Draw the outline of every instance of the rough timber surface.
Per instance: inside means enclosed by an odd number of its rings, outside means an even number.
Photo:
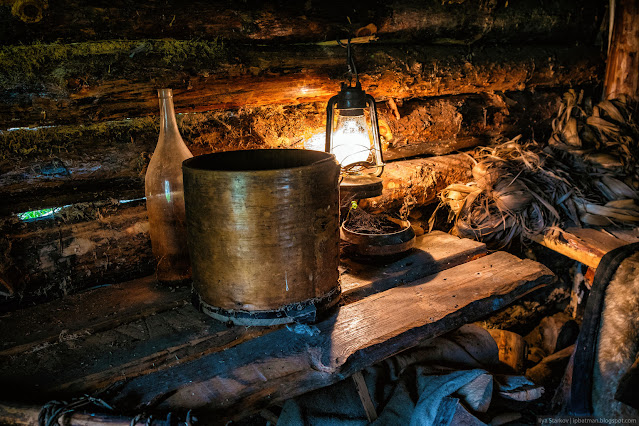
[[[186,113],[270,105],[294,105],[328,100],[340,86],[345,74],[344,53],[342,47],[303,46],[243,47],[233,52],[219,43],[186,40],[177,53],[167,53],[167,40],[113,41],[104,45],[96,42],[5,47],[6,67],[0,69],[0,129],[33,126],[91,123],[146,116],[157,112],[157,87],[173,87],[176,112]],[[363,88],[378,100],[423,97],[581,85],[599,82],[603,64],[599,50],[590,46],[544,45],[516,46],[436,46],[367,44],[358,46],[357,52],[359,77]]]
[[[100,203],[83,203],[62,207],[51,217],[39,220],[23,222],[14,216],[0,221],[0,232],[5,235],[0,241],[0,279],[11,289],[12,297],[9,301],[24,305],[35,300],[47,300],[101,284],[121,282],[145,276],[153,272],[155,266],[148,233],[148,221],[144,200],[121,202],[111,200]]]
[[[363,264],[351,259],[343,259],[341,267],[343,272],[341,276],[342,296],[348,302],[359,300],[367,296],[419,278],[433,274],[483,256],[488,253],[485,244],[467,239],[461,239],[440,231],[435,231],[417,238],[413,249],[409,251],[407,255],[391,263],[383,265],[374,264]]]
[[[453,183],[466,182],[472,178],[472,158],[467,154],[453,154],[443,156],[405,160],[386,164],[382,175],[383,191],[380,196],[363,200],[358,204],[368,211],[378,212],[401,207],[406,199],[412,200],[414,206],[421,206],[429,204],[437,200],[438,194],[447,186]]]
[[[417,268],[418,272],[409,272],[412,281],[373,294],[363,291],[360,299],[346,297],[344,303],[317,324],[318,335],[297,334],[286,328],[228,327],[199,313],[189,304],[184,305],[184,294],[174,293],[172,301],[169,290],[153,305],[171,309],[156,313],[136,311],[133,305],[145,304],[139,297],[128,305],[112,328],[103,329],[86,324],[75,327],[72,313],[59,320],[54,318],[46,334],[21,345],[22,351],[16,352],[7,347],[0,357],[0,374],[7,385],[0,389],[0,399],[36,403],[94,392],[115,384],[105,397],[124,413],[133,413],[146,403],[154,410],[185,410],[194,408],[212,415],[211,421],[219,422],[250,413],[267,405],[335,382],[365,367],[416,344],[422,339],[436,336],[478,319],[508,304],[517,298],[552,281],[552,273],[540,264],[500,252],[470,260],[485,253],[483,245],[467,240],[455,240],[438,232],[429,238],[422,237],[418,246],[433,259],[422,258],[423,262],[439,263],[431,268],[405,262],[405,269]],[[356,288],[365,289],[375,282],[401,281],[396,274],[400,262],[378,268],[376,279],[351,263],[352,271],[343,277],[353,295]],[[31,312],[19,313],[20,321],[5,316],[0,325],[24,330],[39,315],[35,307]],[[95,312],[79,315],[88,319],[108,315],[109,301],[94,304]],[[445,254],[446,248],[456,246],[458,255]],[[124,286],[112,297],[127,293]],[[137,292],[143,294],[144,285],[140,283]],[[38,345],[36,341],[48,341],[49,345]]]
[[[30,308],[23,309],[0,317],[0,323],[3,339],[0,343],[0,355],[10,355],[20,353],[53,342],[68,340],[84,335],[115,327],[125,322],[129,322],[185,304],[191,289],[185,287],[169,289],[156,282],[154,277],[150,276],[132,281],[103,287]]]
[[[58,126],[35,129],[18,129],[0,133],[0,198],[6,201],[0,205],[0,215],[77,203],[109,199],[132,199],[144,196],[144,172],[158,139],[158,118],[148,117],[81,126]],[[497,136],[512,137],[522,133],[541,139],[549,137],[554,112],[558,107],[563,91],[554,90],[546,92],[511,92],[500,94],[461,95],[403,101],[377,102],[385,161],[420,155],[442,155],[483,144]],[[193,155],[230,150],[260,148],[300,148],[323,149],[326,115],[326,104],[318,103],[290,106],[270,106],[178,115],[178,123],[182,135]],[[310,139],[320,141],[320,146],[310,146]]]
[[[610,251],[616,248],[635,242],[639,242],[639,236],[637,229],[624,231],[611,229],[610,231],[604,229],[582,228],[568,228],[564,230],[555,231],[551,230],[548,234],[536,236],[535,241],[544,246],[561,254],[578,261],[594,269],[597,268],[603,256]]]
[[[546,267],[529,260],[521,260],[505,252],[498,252],[427,277],[381,292],[340,308],[335,314],[318,324],[319,336],[296,334],[284,328],[218,353],[204,356],[197,360],[133,379],[124,385],[115,400],[117,404],[128,405],[164,400],[157,407],[161,409],[203,409],[214,413],[217,421],[239,415],[236,407],[241,406],[245,414],[268,403],[281,402],[289,398],[338,381],[363,368],[416,344],[422,339],[433,337],[478,319],[523,295],[550,282],[554,277]]]
[[[182,1],[142,2],[127,0],[112,0],[107,3],[99,0],[72,0],[56,3],[39,0],[24,2],[24,8],[11,8],[12,0],[0,4],[0,38],[4,43],[20,43],[64,41],[103,40],[117,36],[126,40],[151,37],[183,39],[213,39],[218,37],[239,42],[271,43],[276,42],[316,42],[344,37],[346,31],[354,31],[371,23],[375,25],[379,36],[396,40],[447,41],[466,43],[479,40],[501,41],[506,37],[515,41],[550,41],[560,37],[569,41],[589,40],[597,29],[597,22],[603,14],[605,7],[596,0],[560,0],[542,4],[528,0],[512,0],[508,3],[466,1],[444,2],[439,0],[405,1],[356,0],[347,2],[328,2],[315,0],[302,2],[279,2],[216,0],[211,1],[193,0]]]

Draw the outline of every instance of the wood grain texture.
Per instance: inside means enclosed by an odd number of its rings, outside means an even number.
[[[37,300],[49,299],[72,293],[84,288],[102,284],[120,282],[150,274],[154,271],[155,261],[151,253],[146,210],[144,199],[125,203],[108,201],[100,203],[79,204],[62,208],[52,217],[24,223],[14,216],[3,221],[0,228],[5,236],[0,241],[0,251],[2,255],[0,266],[0,276],[14,289],[14,299],[24,304]]]
[[[361,200],[360,205],[369,212],[378,212],[402,206],[405,198],[412,200],[414,205],[421,206],[435,202],[440,191],[450,184],[463,182],[467,182],[472,179],[471,169],[473,164],[470,156],[466,154],[453,154],[444,156],[405,160],[386,164],[382,177],[383,183],[383,192],[381,196]]]
[[[604,99],[609,99],[627,96],[635,101],[639,100],[639,44],[639,0],[619,0],[615,2],[614,23],[612,27],[604,83]]]
[[[367,296],[414,280],[459,265],[487,254],[487,250],[484,244],[470,239],[462,239],[440,231],[435,231],[416,238],[414,247],[402,258],[392,263],[384,265],[374,264],[362,264],[349,259],[343,259],[341,266],[341,282],[343,298],[349,302],[359,300]]]
[[[169,289],[158,284],[152,276],[124,283],[101,287],[89,292],[81,293],[42,305],[17,311],[5,316],[0,322],[3,340],[0,344],[0,355],[9,355],[24,352],[35,347],[96,332],[107,329],[185,304],[191,288]]]
[[[209,353],[219,351],[272,330],[264,327],[234,327],[230,329],[223,324],[196,312],[190,305],[180,306],[180,300],[188,300],[188,289],[172,289],[155,285],[152,277],[92,290],[55,302],[8,314],[0,324],[6,325],[7,337],[0,353],[0,357],[20,353],[20,357],[0,363],[0,374],[11,387],[13,395],[28,398],[34,386],[38,386],[41,394],[52,398],[71,397],[77,393],[92,392],[123,378],[131,378],[176,365]],[[376,267],[347,261],[348,271],[342,271],[341,280],[345,292],[344,303],[351,303],[370,294],[452,267],[486,253],[485,245],[471,240],[463,240],[438,231],[418,238],[417,247],[423,250],[389,265]],[[74,361],[79,350],[85,358],[82,364]],[[36,323],[41,318],[46,319],[47,327],[39,327]],[[97,327],[95,321],[105,320],[104,327]],[[24,328],[37,330],[24,334]],[[149,309],[147,300],[153,303],[153,309]],[[44,369],[42,359],[48,359]]]
[[[235,407],[241,406],[245,415],[269,403],[280,402],[291,397],[335,382],[365,367],[416,344],[421,339],[437,336],[483,316],[506,305],[521,296],[552,281],[552,273],[540,264],[499,252],[399,287],[394,288],[340,308],[335,314],[317,325],[321,333],[317,336],[295,334],[285,328],[241,344],[222,352],[205,356],[196,361],[134,379],[125,384],[116,398],[118,404],[132,406],[151,401],[163,401],[157,408],[205,409],[215,414],[216,423],[240,415]]]
[[[73,0],[41,7],[41,19],[36,22],[12,11],[10,6],[0,7],[0,40],[6,43],[30,43],[36,41],[67,41],[102,40],[112,38],[116,33],[119,38],[134,39],[150,37],[184,39],[209,39],[218,37],[239,42],[315,42],[335,40],[371,23],[377,27],[379,36],[396,40],[425,40],[429,42],[445,41],[468,43],[478,40],[500,41],[505,38],[515,41],[551,41],[559,37],[569,40],[589,40],[597,30],[597,22],[603,14],[603,5],[595,0],[579,1],[563,0],[541,5],[530,0],[515,0],[506,4],[496,3],[421,1],[395,1],[389,2],[356,0],[346,4],[317,1],[299,2],[263,2],[255,0],[236,2],[227,0],[205,1],[171,1],[142,3],[129,0],[117,0],[109,2]]]
[[[131,199],[143,196],[143,177],[149,158],[157,143],[158,125],[156,118],[149,117],[83,126],[59,126],[37,129],[23,129],[0,133],[0,197],[6,201],[0,207],[0,215],[70,204],[108,199]],[[378,102],[385,161],[419,155],[441,155],[482,144],[498,136],[511,137],[521,133],[543,139],[548,134],[553,113],[558,109],[562,91],[544,92],[511,92],[503,94],[462,95],[405,101],[398,106],[399,120],[386,102]],[[182,115],[178,117],[181,133],[193,155],[237,149],[258,148],[295,148],[304,147],[323,150],[325,125],[325,105],[320,103],[284,107],[273,106]],[[311,144],[314,137],[320,141],[321,146],[316,147]]]
[[[561,231],[559,235],[553,235],[552,232],[544,235],[540,235],[534,238],[536,242],[561,254],[578,261],[592,268],[596,269],[603,256],[611,250],[630,243],[625,239],[618,238],[608,232],[590,228],[568,228],[565,230]]]
[[[156,88],[173,87],[176,111],[185,113],[275,104],[290,105],[328,100],[338,89],[346,70],[343,48],[337,47],[328,48],[313,46],[245,47],[237,51],[228,50],[224,45],[201,42],[181,42],[179,53],[171,53],[170,41],[149,40],[140,42],[115,41],[105,46],[92,44],[20,46],[4,53],[8,63],[0,77],[0,129],[24,126],[83,123],[147,116],[157,111]],[[451,95],[465,93],[518,90],[594,83],[599,82],[603,63],[598,50],[587,46],[535,45],[523,46],[482,46],[472,47],[369,44],[358,46],[355,54],[363,88],[378,100]],[[44,56],[42,60],[22,61],[20,57]]]

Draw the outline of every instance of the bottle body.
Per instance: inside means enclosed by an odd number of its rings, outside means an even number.
[[[149,220],[152,249],[157,262],[156,274],[158,281],[163,282],[175,283],[189,279],[191,274],[186,235],[186,227],[182,169],[182,162],[192,156],[181,137],[176,123],[171,89],[159,89],[158,93],[160,106],[160,133],[157,146],[151,158],[145,177],[145,190],[147,209]]]

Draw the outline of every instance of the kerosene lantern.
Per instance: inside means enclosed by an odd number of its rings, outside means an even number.
[[[334,154],[341,167],[341,179],[340,189],[343,195],[348,195],[352,199],[361,199],[382,195],[382,181],[380,177],[384,167],[375,102],[374,98],[362,90],[351,51],[350,39],[347,45],[347,62],[349,70],[355,77],[355,84],[343,83],[340,92],[329,100],[327,107],[326,138],[325,151]]]

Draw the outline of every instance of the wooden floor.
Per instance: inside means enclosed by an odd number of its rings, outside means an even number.
[[[435,232],[417,238],[416,247],[404,257],[384,266],[371,266],[346,259],[341,266],[342,304],[313,327],[229,327],[196,311],[190,303],[190,289],[159,287],[151,277],[126,283],[98,288],[51,303],[15,312],[0,318],[0,355],[0,400],[38,405],[52,399],[63,399],[108,389],[99,395],[125,413],[195,409],[220,422],[250,414],[266,406],[336,382],[370,365],[417,344],[420,340],[437,336],[488,315],[531,291],[553,282],[554,275],[541,264],[502,252],[488,254],[483,244]]]

